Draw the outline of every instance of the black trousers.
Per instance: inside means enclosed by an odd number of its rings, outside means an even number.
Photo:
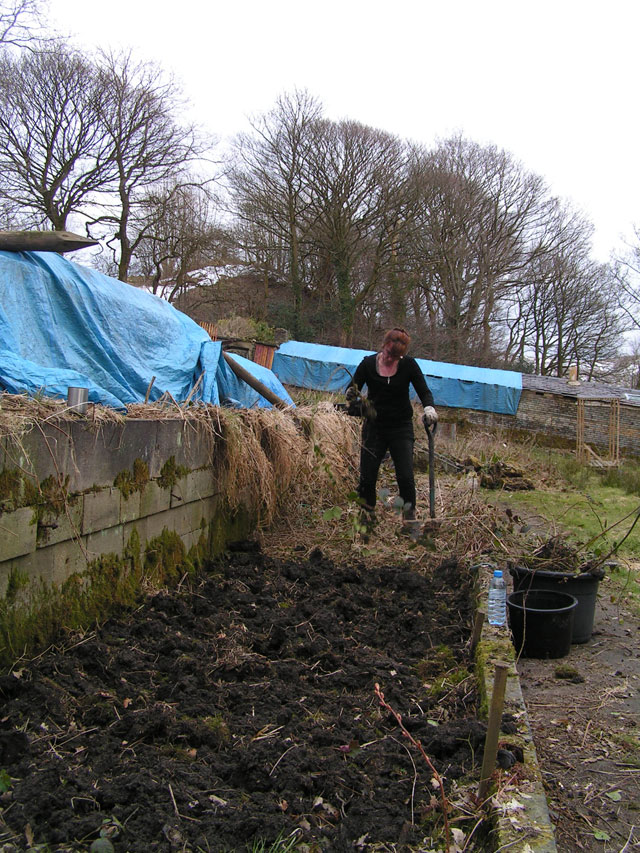
[[[416,494],[413,465],[414,434],[412,421],[404,422],[390,426],[381,426],[374,421],[366,419],[363,424],[360,460],[360,477],[358,493],[366,506],[373,509],[376,502],[376,487],[380,464],[388,450],[394,464],[399,493],[405,504],[405,509],[415,509]]]

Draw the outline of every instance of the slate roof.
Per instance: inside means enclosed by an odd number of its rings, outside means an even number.
[[[625,405],[640,405],[640,390],[627,388],[596,381],[572,383],[565,377],[557,377],[522,374],[522,389],[578,398],[607,400],[618,399]]]

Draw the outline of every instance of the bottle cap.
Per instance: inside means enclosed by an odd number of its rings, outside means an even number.
[[[502,570],[497,569],[495,570],[494,571],[494,577],[502,577]]]

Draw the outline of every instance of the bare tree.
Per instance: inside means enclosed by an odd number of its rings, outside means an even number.
[[[137,264],[151,291],[170,302],[174,302],[189,289],[197,286],[199,280],[192,274],[201,268],[218,262],[226,249],[226,241],[222,230],[215,220],[211,197],[204,188],[194,183],[189,185],[181,184],[168,184],[148,194],[140,208],[143,216],[139,224],[140,241],[135,237]]]
[[[277,269],[290,282],[292,293],[292,323],[294,336],[300,329],[304,279],[303,245],[307,237],[309,196],[304,174],[305,164],[310,157],[314,140],[313,131],[322,114],[321,104],[302,89],[280,96],[273,110],[253,120],[251,134],[242,134],[236,139],[235,162],[230,174],[230,183],[235,216],[242,224],[244,247],[250,259],[257,261],[266,278]],[[286,269],[282,269],[282,250],[286,253]]]
[[[412,234],[412,260],[415,280],[423,290],[440,354],[448,359],[488,365],[494,357],[496,328],[505,299],[520,286],[523,273],[537,256],[545,252],[545,223],[549,213],[547,189],[540,177],[527,172],[505,152],[493,146],[484,147],[457,136],[439,144],[433,151],[416,155],[412,177],[422,198],[422,208],[415,219]]]
[[[23,211],[31,212],[41,225],[48,221],[54,230],[64,230],[70,214],[81,210],[90,203],[96,191],[104,188],[112,173],[108,141],[100,120],[105,92],[100,85],[93,65],[80,54],[60,42],[45,49],[33,50],[16,58],[6,53],[0,56],[0,171],[2,175],[2,191],[6,200]]]
[[[406,170],[406,147],[397,137],[352,121],[333,122],[323,121],[316,124],[314,144],[304,170],[309,199],[307,212],[309,241],[318,260],[324,262],[324,281],[316,276],[316,285],[325,288],[338,309],[340,341],[344,346],[351,342],[357,310],[379,286],[388,286],[393,296],[395,277],[394,265],[404,213]],[[397,316],[404,311],[403,300],[391,299],[391,311]]]
[[[0,46],[32,49],[50,38],[44,31],[44,19],[45,3],[41,0],[0,0]]]
[[[626,315],[633,329],[640,329],[640,226],[634,226],[634,239],[626,247],[625,251],[616,255],[612,260],[615,278],[618,286],[617,299],[621,309]]]
[[[142,217],[136,215],[136,209],[146,207],[150,189],[170,182],[176,185],[205,150],[208,143],[199,139],[193,124],[179,124],[176,117],[182,106],[177,86],[154,63],[135,63],[130,53],[100,55],[98,77],[101,90],[105,95],[100,102],[100,127],[107,141],[112,180],[106,190],[113,195],[113,203],[103,197],[103,209],[91,219],[88,228],[94,233],[105,227],[115,228],[110,239],[118,265],[118,278],[127,281],[131,262],[137,246],[146,236],[145,228],[141,228]]]
[[[640,340],[632,341],[628,352],[621,354],[602,370],[598,372],[597,378],[605,379],[630,388],[636,389],[640,389]]]
[[[585,267],[589,259],[593,226],[585,217],[558,199],[552,198],[547,205],[544,229],[544,250],[536,256],[523,272],[520,287],[514,288],[507,296],[503,326],[507,333],[503,341],[503,358],[505,365],[519,369],[529,366],[539,372],[547,359],[540,354],[545,350],[545,323],[548,318],[550,327],[554,327],[554,292],[557,280],[572,281]]]
[[[526,286],[520,291],[518,309],[510,321],[512,341],[518,340],[517,349],[520,360],[529,359],[538,374],[562,376],[574,365],[587,380],[603,374],[604,366],[618,359],[625,327],[615,296],[616,282],[610,265],[594,263],[589,257],[591,228],[580,216],[570,216],[564,223],[554,252],[538,259],[528,272]]]

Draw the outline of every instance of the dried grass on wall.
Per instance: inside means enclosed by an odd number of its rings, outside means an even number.
[[[109,423],[125,424],[131,420],[180,420],[194,433],[209,439],[211,463],[226,484],[226,497],[231,508],[246,505],[256,516],[261,526],[268,526],[278,513],[287,511],[300,502],[309,501],[320,507],[342,499],[354,487],[358,448],[358,422],[338,412],[328,403],[289,409],[232,409],[200,404],[180,405],[170,397],[150,404],[134,404],[127,407],[126,415],[106,407],[90,404],[85,417],[70,411],[65,401],[45,397],[41,399],[20,395],[0,394],[0,435],[9,436],[18,444],[22,435],[50,421],[57,424],[79,420],[89,429],[95,428],[96,432]]]

